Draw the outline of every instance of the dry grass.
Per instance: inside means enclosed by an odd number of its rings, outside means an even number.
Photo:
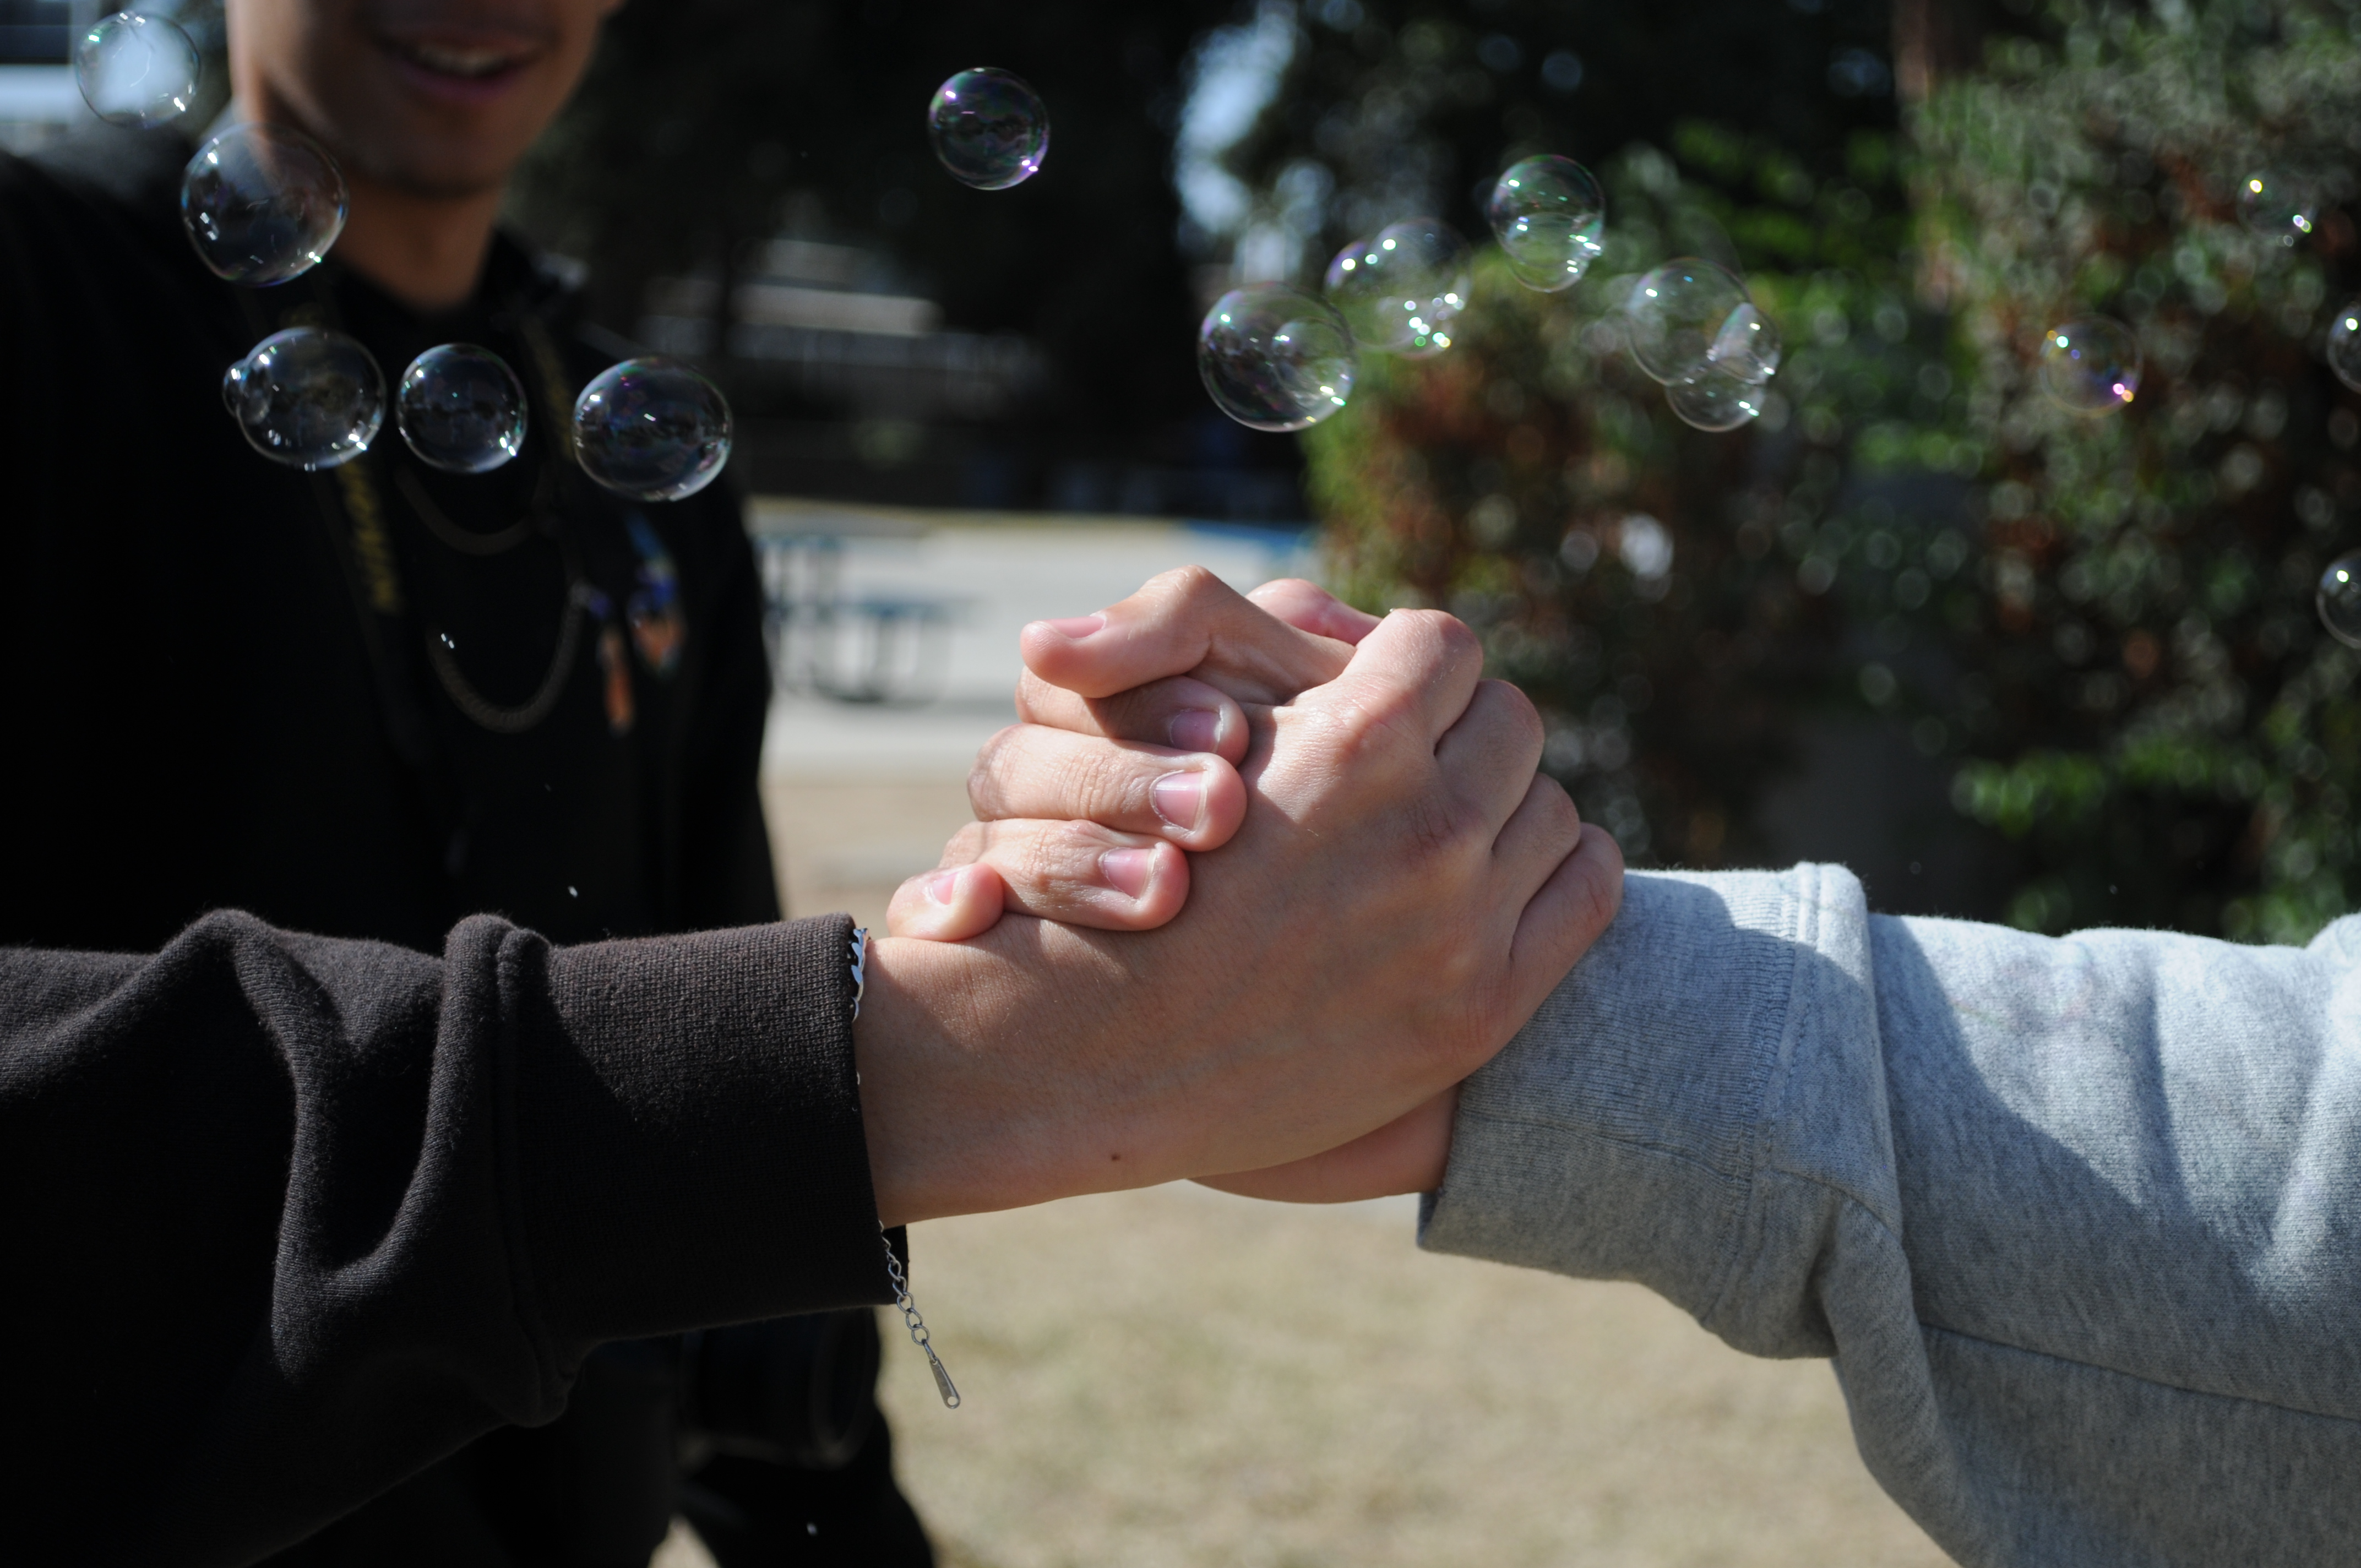
[[[1101,1564],[1298,1568],[1457,1563],[1631,1565],[1938,1565],[1947,1560],[1875,1487],[1852,1450],[1840,1398],[1826,1364],[1752,1361],[1720,1345],[1675,1310],[1636,1287],[1581,1282],[1413,1251],[1406,1204],[1343,1212],[1261,1206],[1191,1188],[1170,1188],[918,1226],[913,1237],[919,1300],[967,1403],[947,1412],[906,1343],[889,1354],[886,1400],[897,1425],[904,1484],[958,1568],[1101,1568]]]

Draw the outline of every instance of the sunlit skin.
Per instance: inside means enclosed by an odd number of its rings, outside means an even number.
[[[232,88],[248,117],[300,127],[324,144],[340,161],[351,190],[349,220],[335,249],[337,259],[423,313],[450,309],[472,295],[480,276],[509,177],[530,147],[562,109],[588,68],[603,21],[622,0],[226,0]]]

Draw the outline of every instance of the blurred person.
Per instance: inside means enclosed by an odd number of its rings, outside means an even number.
[[[1785,872],[1631,872],[1620,916],[1505,1049],[1456,1086],[1377,1133],[1281,1168],[1208,1179],[1246,1195],[1320,1202],[1419,1191],[1421,1246],[1576,1276],[1644,1282],[1737,1349],[1765,1356],[1832,1358],[1870,1471],[1949,1554],[1977,1568],[2198,1568],[2224,1562],[2314,1565],[2351,1561],[2361,1529],[2361,915],[2336,920],[2306,947],[2249,947],[2161,931],[2090,930],[2058,939],[1967,921],[1879,916],[1842,867],[1804,864]],[[1274,585],[1247,600],[1202,577],[1163,583],[1093,618],[1027,628],[1023,719],[981,760],[972,795],[983,818],[1048,798],[1058,779],[1088,773],[1104,801],[1137,791],[1144,766],[1116,757],[1207,684],[1233,694],[1258,724],[1375,621],[1303,584]],[[953,843],[952,860],[991,839],[988,819]],[[1093,797],[1060,791],[1057,803],[1088,813]]]
[[[57,400],[8,423],[11,466],[26,476],[7,533],[41,603],[16,629],[29,686],[9,703],[12,733],[44,762],[5,784],[16,865],[0,899],[0,938],[53,946],[151,950],[208,908],[240,908],[294,929],[434,948],[464,914],[499,910],[556,941],[755,924],[779,917],[753,777],[768,690],[752,565],[727,489],[659,508],[606,498],[561,459],[573,392],[620,352],[585,330],[569,290],[495,224],[508,172],[573,90],[613,0],[425,4],[348,0],[229,0],[234,114],[301,127],[333,151],[350,186],[350,217],[329,264],[279,290],[239,290],[209,276],[178,232],[177,183],[192,148],[174,131],[80,136],[11,180],[12,355],[22,398]],[[892,1476],[890,1434],[873,1410],[876,1325],[867,1311],[736,1332],[739,1356],[818,1381],[837,1408],[820,1429],[733,1444],[676,1493],[667,1447],[682,1417],[676,1344],[626,1346],[589,1357],[566,1416],[482,1441],[292,1555],[304,1562],[398,1562],[501,1552],[522,1562],[642,1558],[677,1508],[732,1510],[773,1535],[818,1521],[871,1562],[923,1564],[932,1557]],[[392,383],[417,353],[450,340],[489,345],[516,369],[530,396],[526,450],[493,475],[453,477],[413,459],[389,419],[368,458],[319,477],[286,472],[257,456],[197,389],[269,333],[302,323],[357,336]]]
[[[0,1135],[9,1256],[40,1288],[11,1292],[8,1322],[43,1364],[11,1393],[13,1514],[52,1508],[99,1561],[243,1561],[296,1541],[290,1563],[641,1563],[680,1508],[726,1563],[928,1561],[873,1409],[871,1313],[670,1341],[644,1337],[890,1298],[877,1224],[1079,1190],[1060,1139],[1115,1140],[1126,1159],[1083,1168],[1098,1186],[1214,1169],[1252,1123],[1216,1135],[1157,1097],[1152,1055],[1128,1086],[1079,1073],[1072,1100],[988,1094],[964,1052],[1020,1032],[990,1001],[1025,1008],[1034,1068],[1071,1030],[1126,1028],[1069,992],[1164,1020],[1261,995],[1270,1020],[1324,998],[1215,980],[1202,953],[1170,960],[1205,997],[1105,984],[1106,952],[1063,938],[917,958],[881,941],[856,1043],[842,920],[766,927],[779,913],[754,779],[767,688],[753,562],[730,496],[641,508],[598,490],[564,458],[572,392],[623,350],[582,323],[570,288],[495,225],[506,174],[574,89],[611,0],[230,0],[235,112],[304,129],[337,156],[351,187],[350,220],[327,264],[278,290],[236,290],[203,270],[179,228],[176,184],[191,148],[175,133],[93,133],[0,170],[8,560],[7,874],[0,883]],[[390,428],[365,458],[314,476],[267,464],[218,410],[221,370],[268,333],[300,323],[352,333],[389,373],[438,342],[484,344],[517,368],[532,404],[525,454],[489,477],[454,477],[414,462]],[[1245,810],[1235,708],[1164,768],[1197,803],[1192,821],[1006,831],[948,898],[1121,929],[1167,920],[1189,886],[1180,850],[1224,839]],[[1506,1039],[1505,974],[1476,969],[1452,995],[1480,1008],[1402,1027],[1413,1041]],[[1464,645],[1395,649],[1406,685],[1476,691]],[[1323,1112],[1252,1146],[1307,1153]],[[1263,914],[1306,907],[1306,894],[1265,888]],[[676,1486],[675,1446],[704,1463]]]

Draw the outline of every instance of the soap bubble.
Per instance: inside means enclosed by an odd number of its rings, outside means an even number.
[[[1486,214],[1517,281],[1530,289],[1548,292],[1559,291],[1578,281],[1601,251],[1605,199],[1596,178],[1578,162],[1555,155],[1543,155],[1518,161],[1500,176],[1488,199]]]
[[[704,488],[723,468],[731,449],[732,423],[728,402],[714,383],[684,363],[661,356],[624,361],[601,373],[583,389],[573,411],[577,458],[590,478],[610,490],[643,501],[681,499]]]
[[[379,432],[385,415],[386,388],[379,368],[365,346],[345,334],[302,326],[271,334],[224,374],[224,400],[251,445],[267,458],[308,471],[337,466],[365,452]]]
[[[1680,258],[1648,272],[1635,284],[1625,304],[1626,322],[1632,351],[1642,368],[1654,379],[1668,384],[1691,379],[1704,373],[1713,364],[1713,354],[1734,313],[1751,302],[1745,287],[1732,272],[1714,262],[1697,258]]]
[[[1468,247],[1459,235],[1436,217],[1417,217],[1388,225],[1370,239],[1348,245],[1332,259],[1325,276],[1325,293],[1359,344],[1378,351],[1425,357],[1450,347],[1452,328],[1466,306],[1471,286]]]
[[[1300,430],[1325,419],[1346,405],[1356,373],[1352,336],[1340,314],[1326,302],[1283,284],[1260,282],[1230,291],[1216,302],[1201,325],[1198,353],[1200,375],[1216,404],[1230,417],[1254,429],[1277,432]]]
[[[347,192],[343,176],[325,150],[303,134],[282,126],[250,122],[216,136],[200,148],[186,168],[181,187],[181,219],[201,258],[214,273],[232,282],[256,287],[282,283],[308,270],[324,257],[346,221]]]
[[[2361,649],[2361,551],[2344,555],[2330,564],[2322,576],[2316,594],[2316,606],[2323,624],[2331,634],[2346,646]]]
[[[954,177],[971,187],[990,191],[1007,189],[1026,181],[1039,170],[1049,144],[1049,127],[1046,108],[1030,86],[1012,73],[997,69],[981,68],[959,72],[939,86],[928,107],[928,130],[939,159]]]
[[[409,448],[426,465],[452,473],[480,474],[500,466],[519,454],[526,435],[527,404],[523,388],[507,364],[495,354],[475,345],[454,344],[431,348],[412,361],[398,382],[395,401],[397,425]]]
[[[169,18],[118,11],[101,18],[76,40],[73,51],[74,78],[84,100],[98,117],[112,125],[144,128],[160,126],[186,112],[194,101],[201,74],[200,54],[188,36]]]
[[[2241,220],[2254,234],[2289,247],[2313,234],[2320,206],[2318,193],[2308,181],[2279,172],[2265,171],[2252,174],[2239,185],[2237,203]]]
[[[2361,302],[2355,302],[2339,313],[2327,336],[2326,359],[2332,370],[2347,388],[2361,392]]]
[[[1689,379],[1666,385],[1666,399],[1675,415],[1693,427],[1708,432],[1726,432],[1736,428],[1760,416],[1766,393],[1762,384],[1719,368],[1709,367]]]
[[[1766,381],[1775,373],[1781,360],[1783,343],[1775,324],[1750,300],[1736,306],[1723,323],[1708,352],[1708,363],[1713,369],[1755,386]]]
[[[2042,385],[2059,405],[2078,414],[2097,415],[2113,412],[2133,401],[2141,379],[2142,356],[2130,327],[2109,318],[2098,317],[2074,321],[2052,329],[2045,335],[2040,367]]]
[[[2334,560],[2323,573],[2316,593],[2316,606],[2323,626],[2336,640],[2349,647],[2361,649],[2361,552],[2353,552]]]

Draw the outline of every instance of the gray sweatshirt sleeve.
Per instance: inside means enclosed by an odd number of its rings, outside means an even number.
[[[1770,1356],[1833,1356],[1868,1468],[1943,1548],[1965,1564],[2092,1568],[2351,1562],[2361,1552],[2361,916],[2339,921],[2305,949],[2251,948],[2154,932],[2093,931],[2058,940],[1965,923],[1870,916],[1858,882],[1842,869],[1806,865],[1782,874],[1631,875],[1620,920],[1505,1051],[1464,1088],[1446,1179],[1422,1216],[1422,1245],[1572,1275],[1636,1280],[1663,1293],[1737,1349]]]

